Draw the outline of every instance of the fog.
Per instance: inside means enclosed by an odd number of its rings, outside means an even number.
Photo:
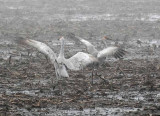
[[[15,116],[35,116],[39,115],[50,116],[61,116],[84,115],[88,116],[92,115],[103,116],[140,115],[144,116],[149,115],[160,115],[160,93],[160,58],[160,0],[0,0],[0,115]],[[60,80],[55,84],[56,76],[55,67],[44,54],[30,46],[16,43],[16,38],[21,37],[27,39],[31,39],[42,42],[49,46],[55,53],[58,56],[60,49],[60,45],[59,38],[63,36],[65,39],[65,57],[69,58],[79,52],[88,53],[84,44],[77,39],[73,39],[70,35],[74,35],[82,38],[92,43],[95,47],[99,51],[109,46],[115,46],[125,51],[125,55],[121,58],[107,57],[102,65],[99,66],[96,70],[92,68],[84,68],[83,70],[77,71],[66,69],[69,74],[69,78]],[[103,40],[104,36],[108,37],[112,40]]]

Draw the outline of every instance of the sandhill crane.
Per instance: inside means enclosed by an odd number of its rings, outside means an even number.
[[[72,37],[76,38],[76,41],[78,39],[80,41],[85,45],[88,53],[96,57],[99,61],[101,64],[106,58],[106,57],[110,56],[114,56],[116,58],[120,58],[124,56],[126,52],[126,51],[116,46],[114,46],[108,47],[100,51],[97,50],[95,46],[88,41],[80,37],[74,35],[74,37],[72,34],[71,38]]]
[[[156,50],[158,47],[159,42],[156,40],[149,40],[147,44],[148,46],[147,45],[148,49],[149,55],[153,55],[156,51]]]
[[[106,36],[105,35],[102,39],[102,42],[106,48],[107,45],[106,40],[112,40],[110,37]]]
[[[56,55],[50,47],[43,43],[35,40],[20,38],[16,41],[19,43],[24,44],[31,46],[35,48],[40,52],[41,52],[49,57],[49,58],[51,62],[52,63],[53,63],[55,67],[56,73],[57,74],[63,77],[69,77],[67,71],[65,67],[65,65],[68,69],[77,71],[82,69],[88,66],[94,65],[98,65],[98,59],[93,56],[87,53],[81,52],[79,52],[68,59],[67,60],[64,56],[64,39],[63,37],[61,38],[60,39],[61,44],[60,53],[58,57]]]
[[[60,38],[61,46],[60,53],[58,57],[58,62],[63,62],[67,67],[68,68],[71,70],[80,70],[88,66],[95,65],[93,66],[98,65],[98,62],[97,58],[96,58],[93,56],[87,53],[81,52],[79,52],[74,55],[68,59],[67,60],[64,56],[64,37],[62,37]]]
[[[143,42],[139,39],[135,42],[139,45],[140,48]]]
[[[59,79],[59,77],[69,77],[68,73],[64,64],[58,62],[57,56],[56,55],[50,47],[43,43],[35,40],[22,38],[23,37],[17,37],[16,42],[20,44],[27,45],[28,45],[35,48],[40,52],[42,53],[49,58],[52,64],[54,65],[57,79]]]

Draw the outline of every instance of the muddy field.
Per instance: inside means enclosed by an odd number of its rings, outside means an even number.
[[[101,2],[94,0],[56,0],[52,1],[46,0],[46,3],[42,0],[30,0],[30,2],[23,0],[16,0],[12,2],[8,0],[3,0],[0,5],[0,75],[0,116],[70,116],[89,116],[87,115],[96,116],[119,116],[123,115],[130,116],[148,116],[152,115],[155,116],[160,114],[160,39],[160,17],[159,10],[160,1],[156,0],[127,0],[117,0],[113,1],[107,0],[101,0]],[[112,38],[113,41],[108,41],[108,46],[112,45],[116,42],[128,52],[123,59],[106,58],[106,63],[99,67],[97,74],[93,73],[91,69],[87,69],[77,72],[69,71],[70,78],[60,79],[56,85],[55,81],[55,73],[53,65],[40,53],[33,49],[18,45],[14,41],[15,37],[20,36],[26,37],[44,42],[48,45],[58,54],[59,52],[60,44],[57,38],[64,36],[66,39],[65,55],[67,58],[80,51],[85,51],[85,46],[75,44],[73,40],[66,36],[71,32],[90,41],[100,49],[105,48],[101,41],[101,38],[106,35]],[[136,43],[139,38],[143,42],[141,46]],[[158,46],[153,50],[153,44]]]
[[[0,63],[0,91],[1,89],[0,98],[0,111],[2,116],[9,115],[65,115],[121,115],[140,115],[144,116],[152,114],[157,116],[160,112],[160,67],[158,58],[153,58],[153,60],[143,59],[138,59],[110,61],[106,64],[100,67],[97,75],[91,75],[92,70],[87,70],[76,72],[69,72],[70,76],[69,78],[61,80],[56,84],[54,83],[55,79],[55,75],[54,68],[51,63],[46,63],[46,60],[44,56],[40,54],[35,56],[27,56],[27,51],[26,54],[17,60],[16,57],[21,57],[19,56],[10,57],[6,60],[1,58]]]

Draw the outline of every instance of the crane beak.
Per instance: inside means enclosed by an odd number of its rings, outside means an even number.
[[[110,37],[105,36],[104,35],[103,40],[112,40]]]
[[[63,35],[62,37],[58,38],[58,40],[60,40],[64,39]]]

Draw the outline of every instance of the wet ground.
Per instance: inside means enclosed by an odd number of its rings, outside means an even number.
[[[135,50],[137,57],[130,57],[132,50],[130,50],[128,54],[126,54],[125,58],[120,60],[116,60],[112,58],[106,60],[109,61],[98,69],[98,74],[92,74],[92,70],[86,69],[82,71],[77,72],[69,71],[70,77],[66,79],[60,80],[56,85],[55,80],[55,73],[53,65],[46,61],[45,57],[40,53],[32,49],[30,51],[28,56],[27,49],[23,49],[23,47],[18,47],[13,43],[11,44],[1,44],[4,54],[0,56],[2,56],[0,60],[0,111],[1,115],[44,115],[48,116],[57,115],[102,115],[102,116],[109,115],[145,115],[156,115],[160,114],[160,63],[159,58],[157,55],[159,51],[159,48],[151,55],[143,50],[147,46],[142,46],[143,49],[138,52]],[[8,48],[9,48],[7,52],[4,51]],[[135,43],[135,48],[137,46]],[[73,47],[74,45],[68,47]]]
[[[116,0],[112,2],[108,0],[103,0],[100,2],[93,2],[90,0],[68,0],[70,1],[61,0],[52,2],[50,1],[45,2],[41,1],[33,0],[32,3],[26,1],[16,0],[13,2],[7,0],[5,1],[1,1],[1,7],[0,11],[1,16],[0,21],[0,116],[35,116],[39,115],[44,116],[60,116],[87,115],[104,116],[139,115],[143,116],[160,115],[160,48],[158,47],[160,44],[159,36],[160,27],[159,0],[148,0],[144,1],[134,0],[126,2],[126,0]],[[101,66],[98,70],[98,74],[92,74],[92,70],[88,69],[76,72],[72,71],[69,71],[70,78],[60,80],[56,85],[55,80],[55,73],[53,65],[46,61],[45,56],[34,49],[27,48],[17,45],[14,41],[14,37],[19,35],[47,43],[58,55],[60,46],[58,39],[61,35],[66,37],[66,51],[65,56],[69,57],[79,51],[85,51],[85,47],[82,45],[78,45],[74,44],[74,41],[65,36],[70,32],[71,32],[90,41],[100,49],[105,48],[100,39],[105,35],[111,36],[114,41],[109,41],[108,46],[115,44],[115,41],[128,52],[122,59],[107,58],[107,63]],[[139,38],[143,42],[141,46],[136,43]],[[153,44],[157,44],[157,48],[153,49]]]

